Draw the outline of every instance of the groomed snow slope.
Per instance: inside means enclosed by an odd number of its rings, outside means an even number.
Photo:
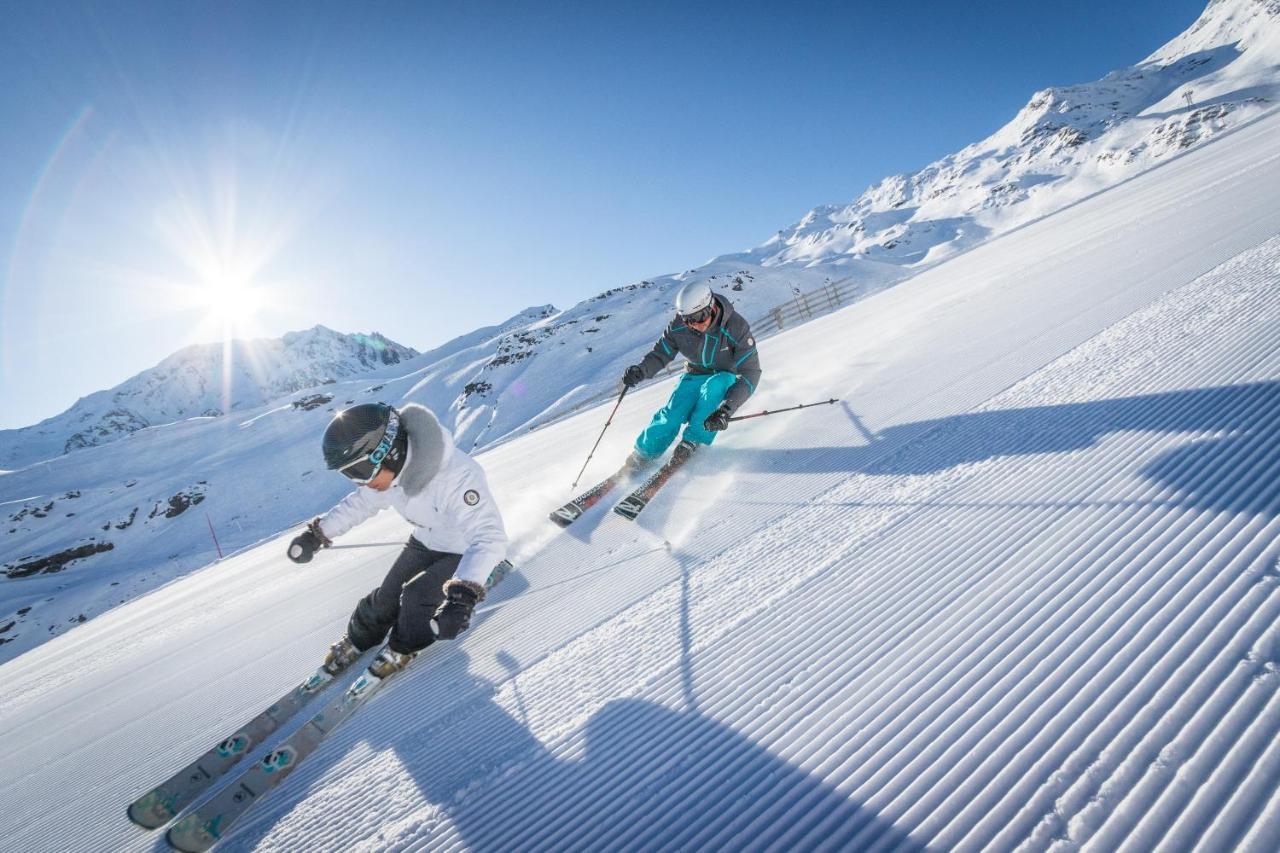
[[[433,649],[247,816],[220,850],[1010,849],[1276,849],[1280,844],[1280,332],[1280,116],[1272,115],[1107,192],[950,261],[898,287],[767,342],[764,385],[749,410],[838,395],[843,405],[737,424],[633,525],[597,510],[560,535],[541,519],[560,499],[606,415],[600,408],[496,449],[482,457],[518,541],[521,572],[496,589],[463,641]],[[0,835],[11,850],[160,850],[164,842],[127,824],[124,804],[277,697],[318,659],[357,597],[379,580],[408,528],[387,515],[370,522],[305,568],[285,562],[283,539],[225,561],[100,617],[1,667]],[[598,457],[617,460],[666,387],[629,396]]]

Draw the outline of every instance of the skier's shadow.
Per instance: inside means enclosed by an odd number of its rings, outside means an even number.
[[[869,810],[723,724],[694,710],[683,711],[640,699],[614,700],[599,708],[575,734],[545,747],[523,723],[524,701],[516,690],[514,715],[494,700],[495,685],[469,674],[467,656],[456,646],[445,649],[439,667],[418,674],[379,697],[345,733],[320,748],[273,797],[263,800],[219,850],[252,850],[315,784],[334,785],[332,770],[360,742],[376,753],[394,750],[396,781],[375,780],[377,786],[395,786],[410,778],[421,798],[447,816],[447,825],[426,815],[397,814],[404,828],[382,827],[378,843],[391,848],[428,844],[484,851],[512,850],[699,849],[733,840],[734,849],[791,846],[785,839],[808,838],[808,848],[857,849],[873,843],[896,850],[924,849]],[[389,787],[386,796],[402,801],[406,792]],[[365,803],[372,790],[352,799]]]
[[[889,427],[870,442],[850,440],[850,446],[739,449],[726,462],[738,471],[824,474],[927,475],[964,465],[1002,457],[1073,452],[1090,449],[1109,436],[1126,431],[1214,435],[1167,451],[1140,467],[1135,473],[1170,487],[1165,500],[1187,506],[1220,511],[1280,514],[1280,478],[1275,475],[1280,459],[1280,382],[1271,381],[1054,405],[977,412]],[[744,503],[767,503],[769,497],[742,496]]]

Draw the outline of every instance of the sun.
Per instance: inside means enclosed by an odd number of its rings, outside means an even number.
[[[200,300],[208,312],[209,319],[219,322],[224,326],[241,327],[248,326],[263,306],[263,297],[260,291],[254,287],[253,283],[239,277],[223,276],[215,276],[205,280],[200,291]]]
[[[262,310],[268,309],[267,288],[250,275],[233,275],[206,267],[194,282],[190,292],[202,317],[195,330],[196,340],[213,338],[221,340],[221,411],[229,411],[234,402],[232,395],[235,374],[246,370],[257,382],[264,374],[252,341],[259,333],[257,317]],[[247,345],[237,345],[238,340]]]
[[[203,203],[180,197],[165,205],[156,216],[157,233],[170,255],[169,291],[176,307],[193,312],[196,322],[189,335],[193,343],[219,337],[224,343],[257,335],[262,315],[274,312],[271,294],[279,289],[279,281],[268,273],[284,240],[282,229],[258,224],[258,218],[246,223],[235,202],[239,192],[230,178],[214,180],[214,189]]]

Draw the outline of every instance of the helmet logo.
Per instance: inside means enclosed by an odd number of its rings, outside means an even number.
[[[376,466],[380,465],[392,448],[399,431],[399,417],[395,410],[391,409],[388,423],[383,436],[377,447],[368,455],[368,460]]]

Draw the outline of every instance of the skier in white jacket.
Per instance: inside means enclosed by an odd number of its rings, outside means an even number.
[[[451,639],[467,628],[476,603],[484,598],[486,578],[506,556],[507,542],[503,521],[479,464],[453,445],[452,437],[429,409],[412,403],[399,410],[380,403],[357,405],[337,414],[326,430],[322,445],[326,463],[361,486],[326,514],[313,520],[289,545],[288,556],[296,562],[307,563],[319,549],[383,509],[392,507],[415,526],[410,538],[380,586],[359,601],[350,619],[346,633],[331,649],[324,666],[335,675],[389,635],[388,641],[369,668],[379,679],[404,667],[416,654],[437,639]]]

